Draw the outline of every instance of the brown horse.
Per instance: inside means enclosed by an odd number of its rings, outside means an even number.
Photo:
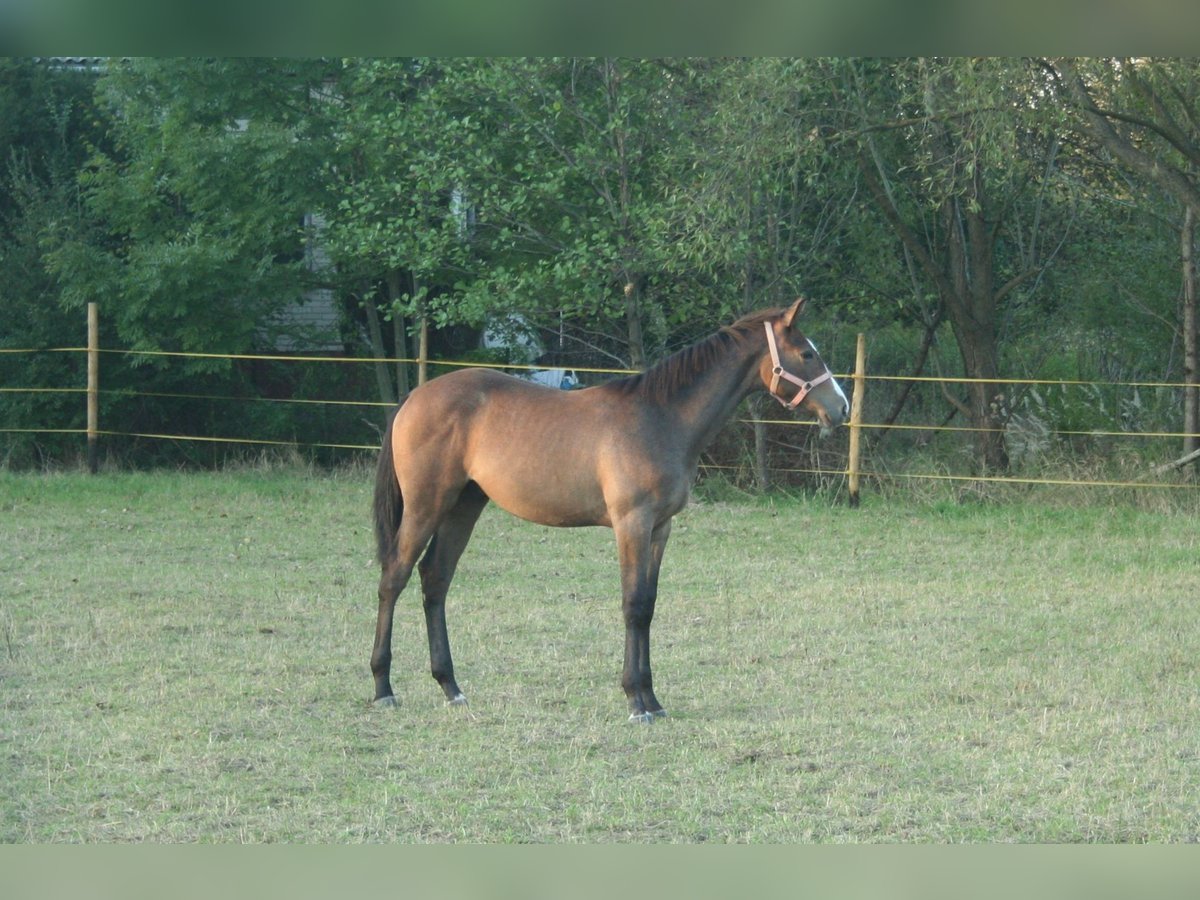
[[[825,431],[842,423],[848,414],[848,402],[814,347],[793,324],[804,303],[802,298],[788,308],[753,313],[642,373],[581,390],[561,391],[483,369],[458,370],[415,389],[395,414],[383,442],[376,479],[374,509],[381,576],[377,626],[371,660],[377,705],[396,703],[390,682],[391,643],[394,606],[418,561],[433,676],[452,705],[467,702],[455,680],[445,621],[445,600],[457,563],[488,500],[521,518],[549,526],[607,526],[614,530],[620,565],[626,638],[622,683],[633,722],[666,715],[652,688],[649,633],[655,606],[659,571],[673,516],[685,506],[702,451],[749,393],[765,389],[789,409],[801,407],[816,415]]]

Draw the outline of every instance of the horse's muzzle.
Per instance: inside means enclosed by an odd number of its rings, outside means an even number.
[[[829,392],[813,399],[818,401],[810,407],[816,414],[820,425],[820,437],[827,437],[834,429],[843,424],[849,419],[850,406],[849,402],[835,381],[826,382],[830,388]],[[827,394],[833,394],[832,398]]]

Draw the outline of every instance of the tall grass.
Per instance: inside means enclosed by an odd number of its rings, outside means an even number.
[[[395,710],[371,709],[368,659],[375,605],[367,475],[250,470],[220,474],[0,475],[0,841],[592,842],[1193,841],[1200,837],[1200,634],[1193,608],[1200,591],[1194,511],[1139,509],[1118,497],[1096,507],[1038,502],[905,502],[872,498],[856,511],[815,500],[703,501],[680,514],[667,553],[654,632],[656,688],[672,716],[649,727],[627,725],[618,680],[622,644],[615,553],[606,530],[550,530],[488,510],[462,563],[449,606],[451,638],[469,709],[446,709],[429,674],[419,600],[411,586],[397,614],[393,681],[402,704]]]

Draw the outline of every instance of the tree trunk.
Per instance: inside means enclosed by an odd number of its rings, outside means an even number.
[[[1194,257],[1196,224],[1194,211],[1189,205],[1186,209],[1181,233],[1183,328],[1184,362],[1183,429],[1186,435],[1182,452],[1185,456],[1200,449],[1200,372],[1198,368],[1198,350],[1196,280],[1196,270]]]
[[[391,268],[386,277],[389,299],[393,312],[392,319],[395,362],[395,381],[398,400],[405,398],[410,390],[410,381],[408,369],[408,363],[404,361],[408,356],[408,346],[405,317],[397,312],[397,304],[401,295],[401,273],[399,268]]]
[[[373,301],[365,300],[364,305],[373,360],[373,369],[375,374],[380,401],[393,407],[396,403],[397,399],[385,359],[386,355],[380,319],[379,309]]]
[[[417,382],[418,387],[426,383],[428,375],[427,370],[429,347],[428,319],[424,289],[415,272],[410,272],[411,295],[417,307],[418,325]]]
[[[625,310],[629,345],[630,363],[632,368],[643,371],[646,367],[646,357],[641,308],[641,292],[640,277],[630,277],[624,288],[625,302]]]
[[[769,465],[769,457],[767,439],[767,425],[761,420],[767,411],[763,395],[754,393],[749,400],[749,410],[753,421],[754,453],[754,466],[755,478],[760,492],[767,493],[773,488]]]
[[[1004,430],[1008,417],[1008,402],[1002,385],[990,380],[999,377],[992,237],[982,214],[983,204],[979,202],[975,212],[955,200],[946,202],[946,224],[949,241],[950,282],[953,288],[952,295],[943,299],[958,343],[966,377],[974,380],[968,382],[969,419],[974,431],[976,461],[984,474],[994,471],[1005,472],[1009,464],[1004,438]],[[982,185],[975,184],[975,198],[982,198]]]
[[[1008,416],[1008,404],[1001,385],[989,380],[999,378],[998,334],[996,329],[998,293],[995,289],[993,234],[983,213],[987,206],[978,172],[958,196],[943,200],[941,214],[946,246],[935,249],[905,221],[880,176],[872,156],[860,153],[860,170],[886,219],[934,286],[955,335],[969,385],[969,406],[961,409],[974,431],[975,459],[980,470],[1003,472],[1010,466],[1004,440],[1004,429]]]
[[[999,368],[994,332],[952,312],[950,316],[962,357],[965,375],[973,381],[967,383],[969,403],[966,412],[974,432],[975,457],[982,474],[1007,471],[1009,463],[1004,437],[1004,431],[1009,415],[1008,401],[1003,385],[991,380],[998,378]]]
[[[409,372],[409,349],[407,331],[407,320],[403,315],[395,314],[392,319],[395,354],[396,358],[395,371],[397,394],[400,399],[405,398],[411,389],[411,382]]]
[[[429,339],[428,318],[423,309],[421,310],[419,322],[418,358],[417,380],[419,386],[424,385],[428,378]]]

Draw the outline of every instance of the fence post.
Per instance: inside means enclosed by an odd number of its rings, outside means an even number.
[[[851,405],[848,463],[847,473],[848,477],[849,504],[853,509],[859,506],[862,406],[865,389],[865,336],[860,332],[857,337],[855,368],[853,378],[854,382]]]
[[[99,380],[99,341],[98,310],[96,302],[88,302],[87,307],[87,463],[89,472],[94,475],[98,470],[98,402]]]

